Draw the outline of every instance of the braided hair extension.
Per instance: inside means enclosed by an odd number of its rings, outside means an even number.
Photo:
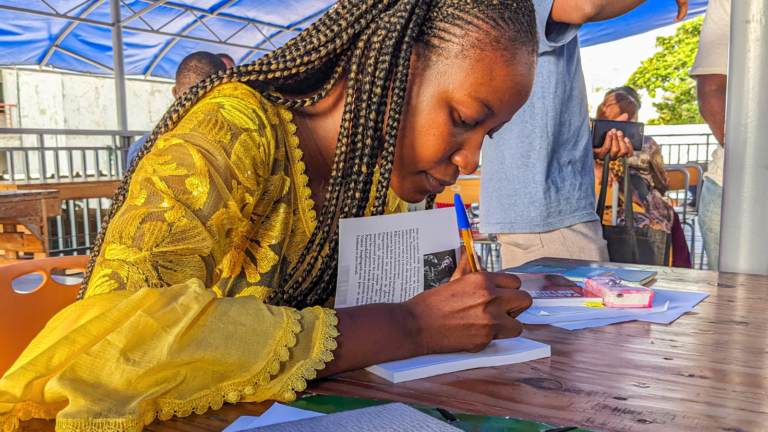
[[[439,49],[441,42],[450,42],[459,28],[476,27],[496,31],[490,42],[535,56],[538,46],[534,8],[531,0],[339,0],[325,15],[283,46],[251,63],[216,73],[199,82],[178,98],[152,132],[131,164],[102,223],[78,296],[83,298],[110,222],[124,204],[132,177],[140,161],[152,148],[159,137],[172,130],[196,102],[216,86],[232,82],[244,82],[254,87],[268,100],[294,110],[314,105],[326,96],[343,75],[347,80],[343,113],[328,188],[316,227],[298,260],[286,273],[279,285],[270,294],[267,303],[299,308],[324,303],[334,292],[338,254],[338,231],[334,229],[339,218],[362,217],[368,206],[378,163],[379,178],[375,190],[372,215],[380,215],[385,211],[401,115],[404,106],[411,56],[415,45],[422,43],[430,49]],[[287,99],[279,94],[310,96]],[[427,207],[433,207],[434,195],[428,198]]]

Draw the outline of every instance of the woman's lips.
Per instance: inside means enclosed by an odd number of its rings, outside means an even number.
[[[436,194],[443,192],[446,187],[456,182],[441,181],[437,179],[428,173],[425,172],[428,184],[428,188],[430,189],[431,193]]]

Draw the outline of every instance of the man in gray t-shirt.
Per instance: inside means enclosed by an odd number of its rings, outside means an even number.
[[[587,103],[577,33],[582,23],[614,18],[631,10],[645,0],[533,0],[536,10],[540,42],[535,84],[530,99],[504,128],[484,143],[480,205],[481,209],[480,231],[499,235],[503,267],[512,267],[540,257],[556,257],[608,261],[608,255],[599,220],[595,212],[594,167]],[[613,154],[619,156],[631,153],[631,148],[621,135],[612,137]],[[687,12],[687,0],[677,0],[679,21]]]

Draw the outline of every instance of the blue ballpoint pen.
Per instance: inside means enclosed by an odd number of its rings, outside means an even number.
[[[471,226],[467,215],[465,206],[459,194],[454,194],[454,201],[459,228],[464,241],[468,256],[470,265],[472,272],[479,272],[482,267],[478,264],[475,252],[473,238],[471,230]]]

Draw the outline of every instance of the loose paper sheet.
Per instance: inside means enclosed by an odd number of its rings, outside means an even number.
[[[707,294],[691,292],[656,289],[652,308],[605,308],[563,307],[531,308],[520,315],[518,319],[525,324],[549,324],[569,330],[574,330],[595,327],[636,320],[654,323],[668,324],[674,321],[684,314],[693,310],[694,306],[706,298]]]
[[[221,432],[237,432],[259,427],[285,422],[305,419],[326,415],[312,411],[305,410],[275,403],[263,414],[257,417],[253,416],[241,416]]]
[[[403,302],[422,292],[447,282],[455,270],[460,253],[459,231],[454,208],[431,210],[363,218],[343,219],[339,222],[340,234],[338,276],[335,309],[373,303],[386,303]]]

